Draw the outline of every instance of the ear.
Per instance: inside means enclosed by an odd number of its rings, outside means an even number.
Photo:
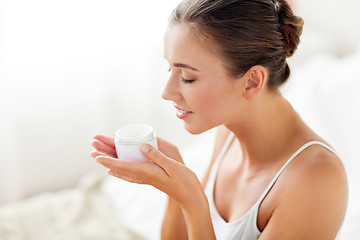
[[[245,86],[244,93],[244,97],[249,101],[253,99],[257,96],[258,96],[261,91],[265,86],[267,81],[267,78],[268,74],[266,68],[260,65],[256,65],[249,69],[245,75],[246,78],[244,88]]]

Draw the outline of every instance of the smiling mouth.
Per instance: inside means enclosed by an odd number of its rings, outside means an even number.
[[[178,112],[182,114],[189,113],[193,113],[190,111],[188,111],[177,109]]]
[[[175,107],[177,111],[176,112],[177,117],[180,119],[184,119],[193,114],[193,112],[192,111],[188,111],[184,110],[181,109],[176,106],[173,107]]]

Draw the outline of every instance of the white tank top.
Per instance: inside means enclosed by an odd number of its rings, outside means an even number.
[[[259,207],[261,203],[287,165],[299,154],[305,149],[310,146],[315,145],[320,145],[324,147],[330,151],[336,154],[333,149],[321,142],[317,141],[311,141],[305,144],[296,151],[288,160],[277,173],[270,183],[266,188],[258,200],[243,216],[236,220],[230,222],[226,222],[221,216],[217,210],[214,201],[214,186],[219,166],[219,165],[227,150],[231,144],[234,134],[230,133],[218,157],[214,163],[211,169],[207,183],[205,189],[205,193],[208,198],[212,222],[217,240],[257,240],[261,233],[258,229],[257,224],[257,219]]]

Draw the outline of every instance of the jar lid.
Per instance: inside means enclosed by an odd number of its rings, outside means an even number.
[[[116,135],[116,140],[120,143],[126,145],[132,145],[139,144],[147,142],[151,140],[156,137],[155,133],[150,125],[144,124],[131,124],[133,125],[128,125],[121,128],[117,130]]]

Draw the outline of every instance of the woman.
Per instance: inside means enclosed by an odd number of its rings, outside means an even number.
[[[286,58],[292,56],[298,45],[303,23],[302,19],[295,16],[285,0],[185,0],[173,11],[165,37],[165,57],[169,63],[171,74],[162,97],[173,102],[179,118],[183,120],[185,129],[195,135],[218,126],[212,161],[201,184],[193,172],[183,165],[183,161],[176,147],[159,138],[159,151],[148,145],[142,145],[141,149],[144,155],[153,162],[142,163],[117,160],[112,137],[97,135],[92,144],[96,149],[92,154],[96,161],[108,168],[111,175],[132,182],[150,184],[169,195],[167,210],[162,225],[162,239],[294,239],[335,239],[342,223],[347,205],[347,183],[343,165],[333,150],[305,124],[287,101],[282,96],[278,89],[288,78],[290,73]]]

